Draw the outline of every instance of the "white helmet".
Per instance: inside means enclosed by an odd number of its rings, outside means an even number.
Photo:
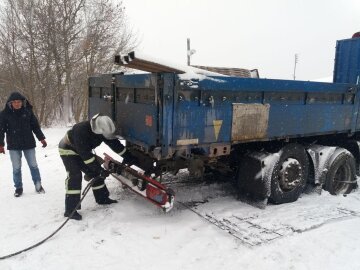
[[[103,115],[99,114],[95,114],[97,115],[93,116],[90,122],[91,127],[92,131],[96,134],[102,134],[105,138],[109,139],[113,139],[117,137],[115,135],[114,133],[116,129],[114,123],[110,117],[108,116]]]

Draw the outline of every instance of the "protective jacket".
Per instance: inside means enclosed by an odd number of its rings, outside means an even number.
[[[87,166],[89,168],[89,172],[85,172],[88,176],[93,177],[98,176],[101,172],[102,168],[95,155],[92,151],[103,142],[109,146],[113,151],[121,155],[126,151],[125,148],[118,139],[107,139],[101,134],[96,134],[92,131],[91,126],[89,121],[83,121],[73,126],[72,129],[67,132],[63,140],[60,142],[59,147],[60,155],[63,156],[75,155],[79,155],[80,157]]]
[[[5,133],[6,135],[7,150],[24,150],[34,148],[36,145],[35,140],[33,134],[34,133],[39,141],[45,139],[45,137],[41,130],[37,119],[32,110],[32,106],[26,98],[18,92],[13,92],[9,97],[5,106],[0,116],[0,145],[4,146]],[[14,100],[22,100],[23,104],[21,108],[17,110],[13,109],[10,102]]]

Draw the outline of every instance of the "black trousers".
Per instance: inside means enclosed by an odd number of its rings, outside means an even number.
[[[91,173],[79,155],[61,155],[62,160],[68,174],[65,185],[66,185],[65,207],[65,211],[69,212],[73,210],[79,202],[80,200],[82,184],[82,172],[91,175]],[[109,192],[104,182],[104,179],[99,179],[93,183],[92,189],[95,199],[97,203],[101,203],[105,199],[109,197]]]

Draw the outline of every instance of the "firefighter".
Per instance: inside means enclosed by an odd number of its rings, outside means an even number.
[[[115,125],[111,118],[105,115],[97,114],[89,121],[84,121],[74,125],[66,134],[59,144],[59,153],[61,157],[68,175],[65,181],[66,190],[65,201],[65,211],[64,216],[68,218],[80,201],[82,178],[82,171],[89,178],[96,178],[92,186],[93,193],[96,201],[99,205],[116,203],[117,201],[109,198],[109,192],[104,182],[105,178],[110,174],[104,170],[92,150],[98,146],[103,142],[109,146],[114,151],[124,158],[124,161],[133,159],[131,153],[126,151],[126,149],[114,134],[115,130]],[[82,217],[76,210],[80,209],[80,205],[75,211],[71,218],[80,221]]]

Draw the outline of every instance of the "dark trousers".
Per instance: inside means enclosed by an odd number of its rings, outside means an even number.
[[[69,212],[75,209],[80,200],[82,183],[82,171],[86,174],[91,175],[91,173],[88,168],[79,155],[61,155],[62,160],[68,174],[66,182],[65,211]],[[105,199],[109,197],[109,192],[104,182],[104,179],[99,179],[95,181],[92,187],[94,196],[97,203],[101,203]]]

